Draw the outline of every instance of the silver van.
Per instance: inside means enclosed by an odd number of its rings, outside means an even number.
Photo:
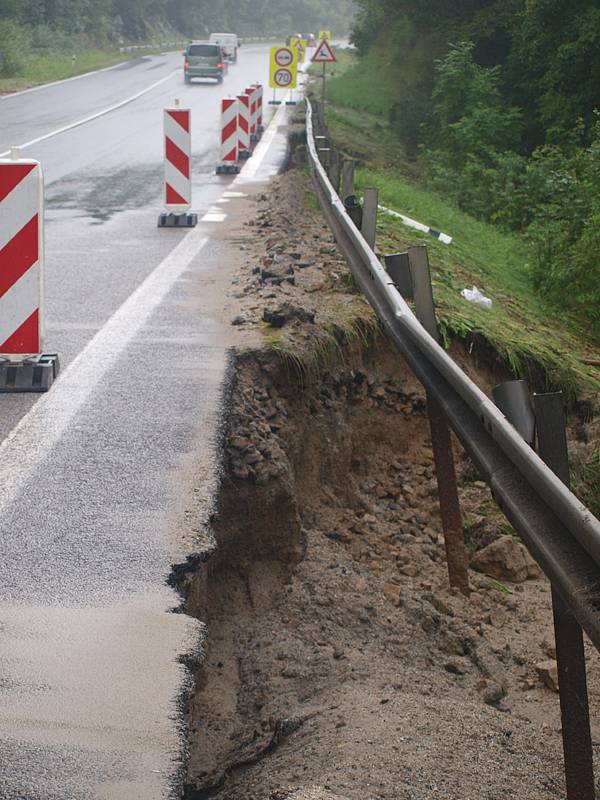
[[[184,57],[184,78],[186,83],[190,83],[193,78],[212,78],[216,79],[218,83],[222,82],[224,73],[226,69],[226,62],[221,48],[218,44],[209,42],[191,42],[183,53]]]
[[[220,46],[226,59],[230,62],[235,63],[237,60],[237,51],[240,45],[240,44],[237,34],[220,32],[222,33],[211,33],[209,39],[210,42],[217,44]]]

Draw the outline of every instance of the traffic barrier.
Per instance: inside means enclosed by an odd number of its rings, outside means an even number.
[[[260,137],[264,131],[263,114],[264,88],[262,84],[255,84],[258,92],[257,109],[257,132]]]
[[[238,104],[238,159],[246,159],[250,157],[250,127],[251,123],[250,114],[250,100],[247,94],[243,94],[237,96]]]
[[[191,114],[189,109],[181,109],[177,107],[164,110],[165,168],[165,193],[164,200],[167,211],[159,215],[158,227],[194,227],[197,223],[197,215],[189,212],[191,204]]]
[[[222,100],[221,109],[221,162],[216,169],[216,174],[235,174],[239,173],[240,169],[237,163],[238,157],[238,109],[239,101],[235,98],[226,98]]]
[[[257,117],[258,93],[255,85],[246,89],[245,92],[249,99],[250,121],[250,125],[249,129],[250,133],[250,140],[251,144],[255,144],[258,138],[257,129]]]
[[[43,236],[44,204],[43,176],[39,161],[19,158],[16,149],[11,160],[0,160],[0,392],[47,392],[58,372],[59,366],[57,354],[42,354],[44,332],[43,293],[44,240]]]

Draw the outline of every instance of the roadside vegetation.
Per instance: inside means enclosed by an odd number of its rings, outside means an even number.
[[[242,36],[281,36],[327,28],[339,34],[347,34],[354,12],[353,0],[331,0],[326,4],[318,0],[0,0],[0,92],[10,91],[30,85],[64,78],[114,63],[127,57],[119,51],[119,47],[132,43],[150,44],[147,52],[153,52],[166,42],[176,42],[183,38],[201,38],[216,30],[231,30]]]
[[[434,282],[434,291],[442,335],[447,344],[456,336],[476,353],[484,353],[490,367],[506,368],[516,376],[528,379],[538,388],[560,387],[573,399],[582,389],[597,390],[600,386],[600,372],[583,362],[597,351],[597,338],[572,310],[558,309],[536,288],[530,265],[530,247],[525,237],[514,231],[501,229],[462,210],[451,195],[435,190],[419,173],[417,163],[409,158],[391,123],[374,114],[337,104],[338,93],[347,97],[353,90],[347,90],[354,68],[352,58],[346,53],[340,61],[337,77],[331,81],[328,91],[333,103],[328,112],[328,122],[335,144],[358,161],[355,184],[359,195],[367,185],[379,188],[381,204],[452,236],[452,244],[448,245],[404,225],[395,218],[380,213],[378,225],[378,249],[383,253],[399,252],[413,245],[424,244],[428,246]],[[487,310],[466,301],[459,292],[474,285],[493,301],[492,310]]]
[[[597,110],[600,106],[600,8],[594,0],[581,0],[569,5],[556,0],[533,3],[517,0],[472,0],[459,4],[444,0],[391,3],[387,0],[358,0],[359,12],[352,35],[361,59],[331,86],[331,97],[338,105],[372,113],[387,124],[412,162],[412,169],[426,186],[441,193],[462,210],[505,231],[518,233],[527,244],[528,273],[535,291],[563,313],[574,313],[592,336],[600,337],[600,262],[597,256],[600,239],[600,126]]]

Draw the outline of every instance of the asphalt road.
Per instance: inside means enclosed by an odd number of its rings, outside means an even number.
[[[177,99],[192,110],[194,208],[202,216],[224,192],[232,179],[215,176],[220,98],[258,80],[267,83],[267,46],[245,46],[223,84],[184,84],[179,54],[143,58],[87,77],[0,100],[0,151],[46,137],[23,149],[23,156],[40,159],[46,176],[46,352],[59,352],[63,372],[48,395],[0,395],[0,799],[5,800],[149,800],[179,797],[184,745],[180,703],[189,679],[184,656],[199,652],[201,624],[175,612],[180,599],[166,584],[172,566],[196,549],[212,507],[216,477],[216,442],[227,353],[215,321],[199,313],[194,302],[207,260],[219,257],[219,243],[210,237],[215,226],[204,222],[191,232],[156,228],[161,205],[162,155],[162,109]],[[265,180],[281,162],[282,146],[277,134],[250,166],[247,180]],[[53,132],[115,106],[119,107],[65,132]]]

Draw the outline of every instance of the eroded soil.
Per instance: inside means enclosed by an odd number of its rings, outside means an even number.
[[[554,657],[549,584],[539,576],[515,584],[470,571],[472,593],[467,597],[449,588],[424,394],[401,360],[373,329],[371,315],[353,289],[330,235],[305,202],[306,178],[295,170],[281,177],[257,202],[230,306],[232,321],[254,337],[262,329],[267,337],[260,346],[237,348],[225,448],[224,477],[213,527],[218,547],[207,564],[186,576],[187,606],[208,625],[206,658],[197,675],[197,690],[190,707],[189,798],[216,797],[231,800],[320,800],[380,798],[488,800],[564,798],[558,695],[543,680],[535,666]],[[473,467],[456,444],[456,458],[466,536],[472,552],[510,532]],[[337,351],[304,370],[280,355],[318,338],[336,313],[340,328]],[[594,743],[599,742],[600,664],[589,647],[589,676]],[[499,376],[483,364],[467,366],[485,390]],[[261,320],[265,310],[285,317],[277,339]],[[469,357],[456,346],[456,357],[465,365]]]

